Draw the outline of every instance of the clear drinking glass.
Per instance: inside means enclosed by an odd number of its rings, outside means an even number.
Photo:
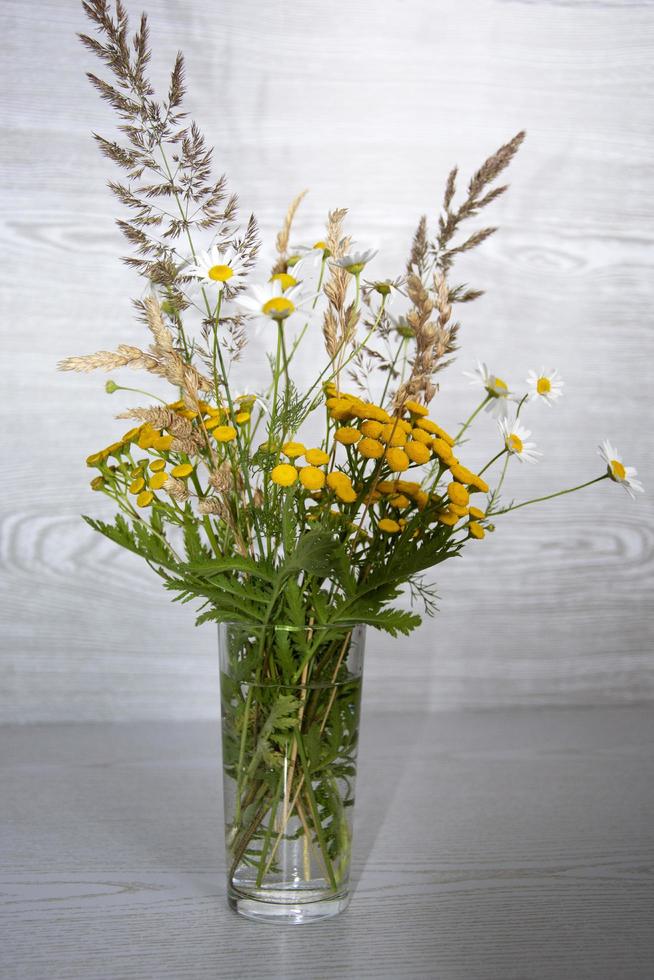
[[[365,634],[365,627],[293,627],[235,623],[219,626],[224,796],[228,902],[240,914],[259,920],[300,923],[336,915],[348,905],[356,763]]]

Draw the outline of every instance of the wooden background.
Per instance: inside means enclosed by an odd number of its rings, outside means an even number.
[[[357,3],[149,0],[157,77],[162,79],[179,46],[188,56],[189,107],[216,148],[216,161],[271,241],[289,199],[304,186],[312,188],[297,229],[299,239],[316,240],[328,206],[348,205],[354,236],[380,244],[374,272],[392,276],[402,265],[417,218],[425,210],[435,219],[447,170],[457,161],[465,174],[521,127],[530,135],[511,173],[512,191],[493,207],[500,233],[459,267],[460,276],[489,293],[464,313],[463,351],[444,379],[439,417],[454,426],[474,404],[462,373],[479,357],[518,384],[530,367],[557,366],[566,380],[565,397],[555,409],[536,407],[529,421],[546,459],[537,467],[515,472],[510,489],[517,497],[557,489],[600,473],[595,445],[608,436],[638,468],[651,493],[633,505],[621,489],[608,483],[498,522],[497,533],[439,572],[442,613],[406,641],[370,636],[366,684],[368,705],[402,710],[530,704],[590,704],[651,699],[653,692],[651,611],[654,473],[649,395],[652,378],[652,104],[654,9],[647,2],[507,2],[503,0],[361,0]],[[5,35],[0,96],[2,103],[2,418],[0,719],[13,721],[214,717],[217,711],[215,634],[210,627],[195,632],[191,610],[173,607],[147,569],[86,529],[77,514],[102,512],[102,501],[88,491],[84,456],[113,438],[112,415],[133,398],[103,393],[104,378],[58,375],[53,367],[60,357],[143,339],[129,306],[141,286],[117,258],[124,246],[113,224],[115,205],[104,185],[112,170],[93,146],[89,131],[111,132],[111,116],[82,77],[93,65],[73,36],[86,25],[74,0],[4,0]],[[466,462],[480,463],[485,454],[471,446]]]

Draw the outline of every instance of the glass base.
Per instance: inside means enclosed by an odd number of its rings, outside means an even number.
[[[350,898],[349,893],[345,892],[339,895],[325,894],[325,889],[314,887],[300,887],[292,889],[278,889],[270,888],[255,890],[242,894],[233,888],[229,889],[228,898],[229,907],[242,916],[252,920],[281,924],[302,924],[320,921],[337,915],[347,908]]]

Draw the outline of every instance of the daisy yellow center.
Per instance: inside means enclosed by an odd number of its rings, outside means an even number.
[[[494,387],[499,389],[503,391],[508,391],[508,387],[506,383],[501,379],[495,376],[494,381]]]
[[[517,435],[513,433],[509,435],[508,440],[509,448],[515,453],[521,453],[523,450],[523,442]]]
[[[283,297],[274,297],[265,302],[262,307],[262,312],[274,319],[282,319],[290,315],[296,308],[290,299]]]
[[[227,282],[234,274],[233,270],[230,266],[218,264],[210,267],[207,274],[211,280],[223,283]]]
[[[610,460],[610,467],[612,472],[615,477],[621,480],[624,480],[626,476],[626,471],[624,465],[620,461],[616,460]]]
[[[323,250],[327,248],[327,246],[325,242],[321,240],[316,242],[315,242],[312,247],[313,249],[318,250]]]
[[[538,394],[543,395],[548,394],[551,390],[551,384],[550,380],[546,377],[540,377],[537,382],[537,390]]]
[[[271,281],[277,281],[281,284],[281,289],[285,291],[293,286],[297,285],[297,279],[289,273],[278,273],[271,276]]]

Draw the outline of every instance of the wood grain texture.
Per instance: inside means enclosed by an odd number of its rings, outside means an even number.
[[[355,890],[350,909],[337,919],[314,926],[277,928],[244,921],[226,909],[217,726],[211,723],[29,726],[3,728],[0,750],[2,853],[0,861],[0,975],[7,980],[135,980],[141,978],[248,980],[411,980],[648,980],[654,967],[651,912],[654,901],[654,717],[649,706],[430,713],[364,713],[355,822]]]
[[[491,219],[502,231],[460,265],[460,277],[489,291],[464,314],[463,351],[445,378],[439,417],[450,426],[470,412],[471,395],[461,373],[478,356],[519,383],[531,366],[558,365],[568,385],[559,408],[532,413],[531,428],[547,458],[536,468],[517,472],[509,490],[516,497],[569,484],[597,473],[596,444],[609,436],[654,487],[651,425],[653,236],[651,91],[654,8],[647,3],[523,3],[471,0],[436,7],[427,0],[301,4],[151,0],[156,77],[162,80],[178,46],[187,53],[190,103],[247,210],[255,210],[269,243],[290,198],[305,185],[312,187],[296,227],[298,238],[316,238],[328,206],[347,204],[356,236],[381,245],[374,272],[390,276],[402,264],[417,217],[426,210],[435,218],[445,175],[455,160],[466,175],[489,152],[524,125],[530,136],[511,173],[511,193],[496,204]],[[73,37],[84,23],[74,0],[4,3],[7,54],[2,63],[0,152],[3,162],[2,248],[3,490],[1,501],[0,719],[8,721],[216,716],[214,632],[193,630],[191,613],[172,606],[144,568],[94,538],[75,515],[103,511],[80,460],[118,430],[110,416],[133,400],[103,393],[103,379],[56,375],[53,364],[63,356],[141,339],[129,302],[141,287],[116,258],[123,250],[105,180],[112,172],[93,147],[89,131],[111,132],[111,118],[82,78],[91,63]],[[438,575],[443,613],[403,644],[371,637],[366,684],[371,704],[432,709],[460,705],[620,702],[652,696],[652,495],[631,504],[617,486],[601,485],[582,498],[570,497],[519,515]],[[493,426],[485,419],[467,460],[476,465]],[[240,377],[256,383],[264,364],[261,354]],[[312,351],[299,368],[310,378]]]

